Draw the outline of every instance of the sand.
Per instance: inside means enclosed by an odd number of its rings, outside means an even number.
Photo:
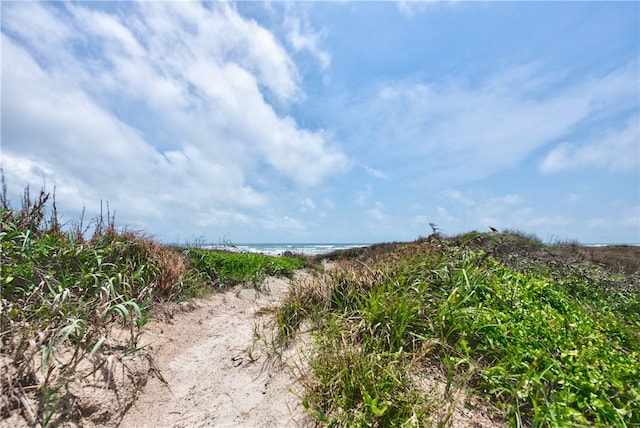
[[[298,340],[281,354],[271,345],[273,310],[289,291],[290,280],[278,278],[268,278],[259,291],[241,286],[203,298],[179,304],[171,304],[156,311],[158,317],[147,324],[138,345],[145,348],[134,357],[114,359],[112,369],[97,371],[87,361],[68,388],[59,413],[52,418],[53,426],[60,428],[122,427],[127,428],[214,427],[302,427],[315,425],[301,404],[300,396],[303,389],[297,377],[309,372],[303,348],[308,338],[303,334],[298,335]],[[484,428],[507,425],[491,417],[487,407],[477,400],[466,401],[464,391],[457,391],[452,397],[444,398],[444,376],[426,373],[419,381],[425,389],[441,399],[442,408],[434,417],[447,421],[444,426]],[[0,422],[0,428],[30,426],[24,416],[15,413]],[[309,281],[310,274],[299,272],[295,281]]]
[[[299,354],[293,348],[280,358],[273,351],[259,336],[270,332],[260,327],[272,319],[269,310],[288,292],[289,280],[269,277],[262,292],[247,288],[227,291],[196,301],[194,309],[178,313],[170,323],[150,322],[141,342],[148,344],[160,375],[151,376],[137,400],[121,420],[120,427],[237,427],[241,426],[264,427],[293,427],[309,425],[298,397],[294,366]]]

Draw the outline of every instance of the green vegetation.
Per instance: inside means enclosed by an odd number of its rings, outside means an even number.
[[[296,258],[276,258],[258,255],[213,253],[202,249],[180,249],[161,245],[141,233],[117,230],[109,213],[100,216],[90,225],[94,230],[89,238],[81,224],[72,225],[64,230],[57,218],[55,199],[48,214],[49,195],[42,190],[34,202],[26,188],[20,210],[12,210],[4,192],[1,196],[0,309],[0,338],[2,345],[0,356],[0,373],[3,399],[0,403],[0,418],[7,417],[12,410],[21,408],[30,424],[49,425],[65,391],[65,385],[73,379],[74,370],[81,361],[91,361],[95,371],[109,371],[114,358],[121,359],[138,352],[138,340],[156,302],[183,300],[213,290],[215,285],[249,282],[255,287],[268,275],[285,275],[291,277],[294,269],[302,267],[305,262]],[[29,408],[27,397],[36,397],[40,408]]]
[[[277,344],[290,345],[303,325],[315,338],[309,351],[310,372],[302,377],[305,389],[303,405],[319,424],[333,426],[406,426],[445,425],[451,421],[460,388],[494,413],[496,422],[519,426],[639,426],[640,418],[640,247],[585,248],[573,243],[544,244],[535,237],[515,231],[492,233],[472,232],[446,239],[434,230],[434,234],[412,243],[388,243],[329,255],[325,258],[339,261],[336,268],[308,283],[293,283],[289,297],[276,309]],[[4,192],[1,196],[0,319],[2,398],[0,418],[21,407],[31,424],[50,425],[78,363],[91,360],[95,371],[109,371],[114,358],[122,359],[139,351],[138,339],[157,302],[182,300],[243,282],[257,288],[268,274],[293,277],[294,271],[308,265],[302,258],[214,252],[199,248],[174,248],[161,245],[139,232],[117,231],[108,212],[91,223],[91,237],[80,223],[63,228],[57,219],[55,199],[47,215],[48,194],[41,192],[34,202],[26,189],[20,210],[11,209]],[[38,409],[28,408],[26,397],[37,397]]]
[[[255,286],[261,284],[266,276],[284,276],[292,279],[295,270],[305,267],[306,263],[303,259],[291,257],[273,257],[265,255],[252,253],[231,253],[215,252],[199,249],[190,249],[189,253],[192,264],[210,280],[222,287],[229,284],[250,283]]]
[[[567,245],[544,246],[540,241],[518,233],[484,234],[474,232],[446,240],[437,235],[409,244],[393,244],[380,251],[365,252],[312,285],[295,288],[276,313],[283,343],[288,343],[303,321],[311,324],[316,342],[311,354],[312,373],[306,378],[305,406],[320,424],[334,426],[414,426],[446,423],[451,414],[433,411],[447,404],[420,385],[436,370],[444,375],[445,398],[460,386],[492,401],[496,412],[516,426],[632,426],[640,424],[640,324],[638,271],[621,264],[620,270],[586,261]]]

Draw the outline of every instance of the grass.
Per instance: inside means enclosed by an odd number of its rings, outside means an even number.
[[[619,270],[561,262],[553,254],[567,250],[563,248],[546,248],[540,241],[518,233],[484,234],[473,233],[449,239],[437,237],[403,245],[398,244],[364,261],[358,257],[312,285],[295,289],[276,313],[283,343],[289,342],[302,322],[310,323],[316,339],[311,356],[312,373],[305,378],[304,405],[319,424],[331,426],[416,426],[445,424],[449,415],[436,410],[447,403],[422,387],[422,380],[435,370],[445,374],[445,399],[461,386],[492,403],[496,414],[513,426],[635,426],[640,424],[640,317],[637,275],[620,276]],[[534,259],[518,256],[517,270],[499,259],[514,261],[513,254],[533,254]],[[545,260],[534,254],[542,249],[552,255]],[[480,241],[488,251],[477,248]]]
[[[0,405],[0,418],[6,417],[14,411],[21,410],[30,424],[46,426],[53,423],[66,384],[73,380],[74,370],[81,361],[91,360],[95,371],[108,371],[114,358],[122,359],[139,351],[138,340],[156,303],[183,300],[215,290],[212,284],[229,286],[246,282],[257,288],[266,275],[292,276],[293,270],[304,265],[302,260],[295,258],[278,258],[249,254],[221,254],[199,249],[182,249],[161,245],[142,233],[126,230],[118,231],[109,212],[98,217],[85,229],[80,222],[63,228],[57,217],[55,199],[42,190],[34,199],[26,188],[23,196],[21,209],[12,209],[4,191],[0,197],[1,241],[0,264],[0,307],[2,315],[0,319],[2,398]],[[126,332],[126,339],[114,339],[116,330]]]
[[[251,253],[238,253],[218,252],[201,249],[189,249],[190,261],[197,270],[202,273],[212,282],[222,287],[239,283],[249,283],[255,286],[261,284],[266,276],[284,276],[292,279],[295,270],[306,266],[306,262],[302,258],[286,257],[273,257],[261,254]]]
[[[635,247],[586,248],[574,243],[545,244],[534,236],[517,231],[498,233],[471,232],[448,239],[435,232],[412,243],[386,243],[329,255],[339,266],[309,283],[294,283],[289,295],[275,311],[279,347],[290,345],[303,326],[314,333],[309,358],[310,371],[301,378],[306,389],[301,402],[320,426],[444,426],[451,422],[459,389],[487,404],[497,422],[517,426],[639,426],[640,420],[640,254]],[[108,210],[84,229],[81,223],[63,227],[57,219],[55,198],[42,191],[33,199],[26,188],[20,210],[12,209],[3,191],[0,203],[1,232],[0,275],[2,316],[0,320],[2,395],[0,418],[20,409],[30,424],[55,425],[65,390],[79,362],[90,360],[95,370],[108,370],[115,358],[122,359],[139,351],[138,340],[157,302],[182,300],[242,283],[258,288],[267,275],[293,276],[294,271],[319,260],[209,251],[201,248],[174,248],[161,245],[142,233],[116,229]],[[115,330],[127,332],[124,340],[113,339]],[[434,387],[433,374],[441,374],[442,385]]]

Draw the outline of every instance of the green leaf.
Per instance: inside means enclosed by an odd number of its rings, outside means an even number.
[[[89,355],[89,358],[91,358],[104,342],[106,339],[106,337],[105,336],[101,336],[96,342],[92,348]]]

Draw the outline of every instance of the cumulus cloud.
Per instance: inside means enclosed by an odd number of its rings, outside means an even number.
[[[637,168],[640,163],[640,117],[634,117],[623,129],[606,132],[598,138],[590,140],[581,144],[575,143],[561,143],[547,154],[540,164],[540,170],[545,173],[550,173],[579,168],[596,168],[622,172],[631,171]]]
[[[2,28],[2,119],[3,167],[11,185],[21,186],[42,175],[74,204],[91,204],[105,198],[141,222],[157,217],[169,222],[187,216],[202,226],[249,221],[246,212],[264,207],[274,196],[260,189],[269,177],[288,180],[296,186],[312,186],[346,167],[346,159],[324,131],[301,128],[292,117],[277,112],[273,105],[286,106],[301,99],[300,77],[294,61],[276,37],[253,20],[243,18],[229,3],[165,2],[126,3],[101,10],[100,4],[15,3],[3,5]],[[294,220],[286,222],[296,229],[299,225]]]

